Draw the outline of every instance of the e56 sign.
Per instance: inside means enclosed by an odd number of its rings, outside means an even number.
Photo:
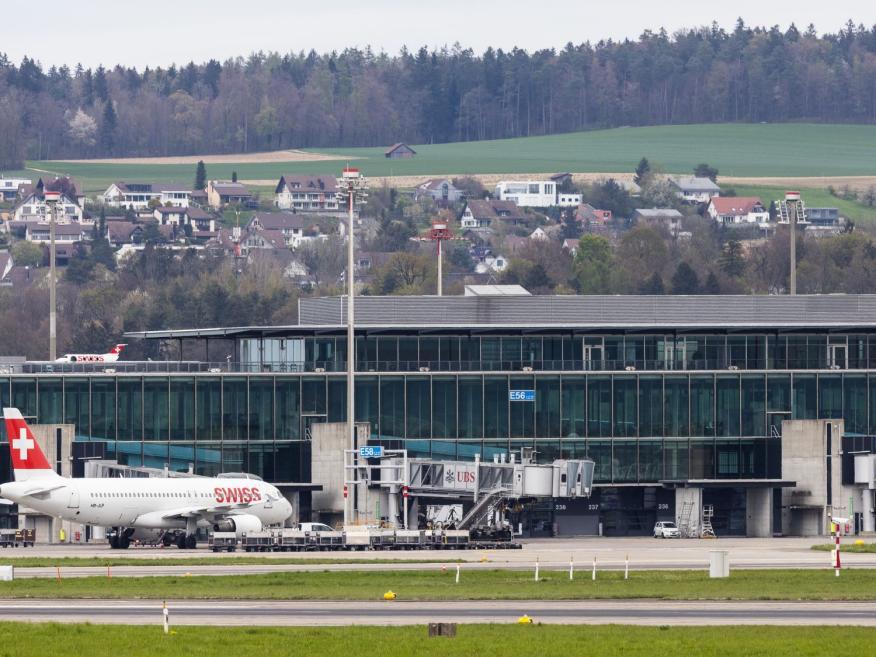
[[[509,401],[535,401],[535,390],[509,390]]]

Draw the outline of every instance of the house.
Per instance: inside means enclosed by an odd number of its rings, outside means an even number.
[[[598,209],[586,203],[582,203],[577,206],[575,218],[578,223],[584,225],[592,224],[605,225],[611,222],[613,217],[612,211]]]
[[[386,158],[393,159],[411,159],[416,153],[416,151],[404,143],[396,143],[389,147],[384,154]]]
[[[55,224],[55,244],[70,244],[91,239],[92,228],[79,223]],[[25,240],[38,243],[49,243],[51,238],[50,234],[51,228],[50,223],[32,222],[26,222]]]
[[[679,211],[672,208],[654,208],[650,209],[638,209],[634,212],[633,218],[636,223],[643,222],[651,225],[664,226],[674,235],[678,235],[681,228],[681,223],[683,219],[683,215]]]
[[[563,239],[562,248],[569,253],[572,257],[576,256],[579,247],[580,241],[577,239],[571,238]]]
[[[4,176],[0,175],[0,201],[13,201],[18,197],[19,189],[22,185],[31,185],[33,180],[22,178],[7,178]]]
[[[101,197],[104,204],[113,207],[118,207],[135,210],[149,209],[150,203],[159,203],[163,206],[188,207],[191,201],[192,191],[189,186],[181,183],[152,183],[148,182],[138,183],[115,182],[110,185]]]
[[[205,191],[207,196],[207,202],[209,206],[215,209],[220,209],[227,205],[250,205],[253,201],[252,195],[244,185],[240,183],[210,181]]]
[[[241,240],[241,246],[248,251],[255,249],[287,249],[286,238],[280,230],[258,230],[256,231],[248,232],[245,237]]]
[[[558,188],[568,184],[572,184],[572,174],[568,172],[562,172],[550,176],[550,180],[556,184]]]
[[[690,176],[670,176],[668,180],[670,184],[675,190],[677,196],[690,203],[708,203],[711,198],[716,196],[720,196],[720,187],[708,177]]]
[[[496,184],[494,196],[498,199],[504,201],[510,201],[521,207],[534,207],[541,208],[557,206],[557,184],[551,181],[501,181]]]
[[[464,191],[455,187],[449,179],[438,178],[429,180],[419,185],[415,191],[415,198],[418,200],[426,197],[430,197],[437,203],[443,205],[458,202],[464,199],[465,195]]]
[[[809,224],[805,228],[807,235],[822,236],[836,234],[842,232],[846,229],[846,219],[840,215],[838,208],[806,208],[806,216]]]
[[[112,221],[106,223],[107,229],[107,239],[111,246],[115,247],[119,247],[125,244],[139,244],[143,242],[143,225],[125,221]]]
[[[567,208],[572,207],[576,207],[582,203],[582,195],[575,193],[569,193],[557,192],[557,206]]]
[[[275,206],[282,210],[290,210],[302,212],[342,212],[345,206],[340,205],[340,199],[335,178],[330,176],[321,176],[286,174],[281,176],[275,189]]]
[[[769,220],[769,212],[764,207],[759,197],[713,197],[710,201],[707,211],[710,217],[718,223],[724,225],[753,224],[766,224]]]
[[[532,240],[541,241],[546,241],[549,239],[548,234],[544,229],[540,227],[536,227],[534,231],[529,235],[528,239]]]
[[[36,185],[24,184],[19,185],[20,202],[15,208],[13,214],[13,221],[29,221],[42,222],[47,220],[48,206],[45,202],[44,191],[60,192],[60,196],[56,209],[55,224],[65,224],[73,222],[81,222],[85,219],[83,210],[85,196],[81,191],[77,182],[71,177],[65,176],[45,180],[39,179]]]
[[[195,206],[187,207],[157,207],[153,212],[153,217],[157,220],[160,225],[164,226],[168,225],[173,226],[182,227],[187,225],[191,227],[193,233],[215,233],[216,229],[216,220],[214,216]]]
[[[468,200],[460,221],[461,227],[465,229],[479,230],[489,229],[494,220],[502,219],[514,224],[522,223],[524,216],[515,203],[508,201],[486,200]]]
[[[502,272],[508,267],[508,259],[501,255],[488,255],[475,265],[475,272],[481,274],[492,272]]]
[[[256,212],[247,226],[247,231],[251,233],[268,231],[281,233],[285,241],[285,245],[293,249],[298,247],[303,240],[304,221],[300,216],[287,212]]]

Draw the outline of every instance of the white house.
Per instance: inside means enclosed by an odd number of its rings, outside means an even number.
[[[513,202],[519,207],[553,207],[557,205],[557,184],[552,181],[500,181],[495,188],[495,197],[500,200]]]
[[[710,202],[707,211],[710,217],[718,223],[725,225],[748,224],[765,224],[769,222],[769,211],[765,209],[759,197],[713,197]]]
[[[56,224],[55,229],[55,240],[56,244],[70,244],[91,239],[92,227],[76,223],[68,223],[66,224]],[[39,243],[50,243],[50,223],[29,222],[26,227],[25,238],[27,241]]]
[[[418,186],[415,192],[415,198],[418,199],[428,196],[432,198],[435,202],[441,204],[454,203],[463,200],[465,196],[464,191],[454,186],[451,180],[445,178],[429,179]]]
[[[0,175],[0,200],[7,201],[12,201],[17,197],[20,185],[32,185],[32,179],[18,178],[7,178],[4,176]]]
[[[13,221],[36,222],[48,222],[48,206],[45,201],[42,190],[35,190],[29,193],[19,205],[13,211]],[[55,221],[58,225],[83,222],[83,210],[76,200],[65,194],[61,194],[56,209]]]
[[[188,207],[171,207],[164,206],[155,208],[153,212],[153,217],[158,221],[160,225],[181,226],[190,225],[193,232],[208,233],[216,233],[216,221],[214,217],[200,208],[194,206]]]
[[[275,192],[275,205],[282,210],[288,210],[317,213],[324,212],[342,212],[345,206],[341,206],[335,178],[331,176],[322,176],[287,174],[280,177]]]
[[[475,265],[475,272],[481,274],[493,272],[502,272],[508,267],[508,259],[501,255],[488,255]]]
[[[669,176],[669,182],[675,190],[677,196],[690,203],[708,203],[712,197],[720,196],[720,187],[708,177],[688,176]]]
[[[287,212],[257,212],[251,219],[247,227],[249,232],[276,231],[283,235],[286,246],[294,249],[298,247],[304,239],[303,231],[304,225],[303,219],[298,215]]]
[[[561,192],[557,194],[557,205],[560,207],[576,207],[582,203],[582,194],[566,193]]]
[[[109,206],[137,210],[148,209],[150,202],[156,201],[163,206],[188,207],[191,201],[192,191],[189,186],[179,183],[134,183],[116,182],[111,184],[102,196],[103,203]]]

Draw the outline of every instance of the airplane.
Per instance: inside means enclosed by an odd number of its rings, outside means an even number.
[[[128,344],[118,344],[106,354],[66,354],[56,359],[55,362],[64,363],[73,363],[77,362],[94,363],[101,363],[105,362],[110,363],[117,362],[122,351]]]
[[[282,524],[292,513],[291,505],[274,486],[252,475],[240,474],[212,477],[160,478],[66,478],[53,470],[17,407],[3,410],[15,481],[0,485],[0,501],[6,504],[16,503],[48,515],[79,523],[116,528],[109,535],[110,548],[127,549],[135,538],[160,530],[164,533],[176,532],[176,545],[183,550],[196,548],[196,528],[211,526],[214,531],[235,532],[239,537],[242,533],[260,531],[266,526]]]

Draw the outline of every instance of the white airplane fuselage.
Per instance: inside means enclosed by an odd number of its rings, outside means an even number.
[[[198,526],[210,526],[215,520],[244,515],[256,516],[265,526],[284,522],[292,513],[291,505],[274,486],[258,480],[235,478],[93,478],[75,479],[58,477],[50,480],[32,479],[0,484],[0,496],[45,514],[71,521],[100,526],[118,526],[151,529],[179,529],[187,526],[185,515],[191,508],[191,515],[196,516]],[[42,484],[53,489],[36,495],[28,493]],[[222,506],[222,511],[212,510]]]

